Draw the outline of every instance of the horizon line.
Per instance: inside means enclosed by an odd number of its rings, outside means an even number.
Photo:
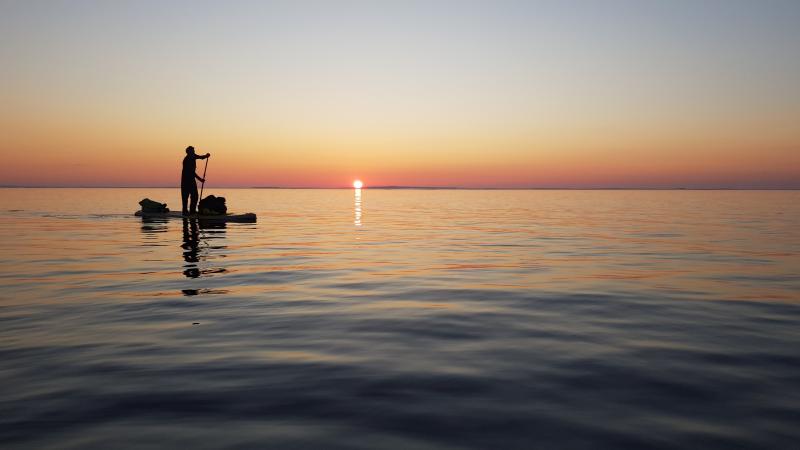
[[[376,186],[366,186],[359,189],[390,190],[666,190],[777,190],[800,190],[800,187],[728,187],[724,186],[718,187],[650,187],[646,186],[630,187],[611,186],[603,187],[491,187],[447,186],[414,186],[392,185],[380,185]],[[85,185],[0,185],[1,189],[142,189],[180,189],[180,186],[124,186],[102,185],[97,186]],[[357,189],[351,186],[325,187],[311,186],[297,186],[293,187],[279,186],[223,186],[214,186],[214,189],[242,189],[307,190],[352,190]]]

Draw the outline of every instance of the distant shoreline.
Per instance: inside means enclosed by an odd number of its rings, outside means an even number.
[[[469,187],[447,186],[443,187],[433,186],[369,186],[361,189],[368,190],[513,190],[518,191],[535,190],[558,191],[793,191],[800,190],[800,187],[711,187],[707,188],[697,187],[670,187],[666,188],[652,187]],[[0,185],[1,189],[179,189],[179,186],[36,186]],[[298,187],[256,186],[246,187],[238,186],[214,186],[213,189],[252,189],[275,190],[354,190],[353,186],[347,187]]]

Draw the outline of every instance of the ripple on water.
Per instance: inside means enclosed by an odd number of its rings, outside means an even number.
[[[796,426],[800,394],[800,297],[797,193],[536,191],[364,191],[358,201],[358,226],[355,221],[352,191],[237,190],[223,193],[237,207],[259,213],[259,223],[209,227],[188,220],[141,221],[125,212],[142,197],[173,199],[172,190],[64,190],[109,211],[90,218],[34,197],[22,199],[31,206],[0,218],[0,234],[9,256],[0,260],[0,383],[5,386],[0,403],[0,446],[12,448],[114,448],[139,447],[250,448],[272,447],[347,448],[791,448],[800,437]]]

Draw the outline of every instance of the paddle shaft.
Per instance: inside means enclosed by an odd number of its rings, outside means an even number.
[[[208,160],[211,159],[207,157],[206,159],[205,157],[205,164],[203,176],[203,180],[201,183],[201,189],[200,193],[199,200],[202,200],[203,197],[202,197],[204,186],[206,175],[208,163]]]

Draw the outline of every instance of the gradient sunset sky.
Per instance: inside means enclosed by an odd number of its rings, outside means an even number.
[[[179,183],[180,165],[187,144],[211,153],[208,182],[216,186],[346,187],[358,177],[367,184],[482,187],[723,187],[800,188],[800,1],[424,1],[215,2],[193,1],[0,1],[0,185],[91,186],[174,186]]]

